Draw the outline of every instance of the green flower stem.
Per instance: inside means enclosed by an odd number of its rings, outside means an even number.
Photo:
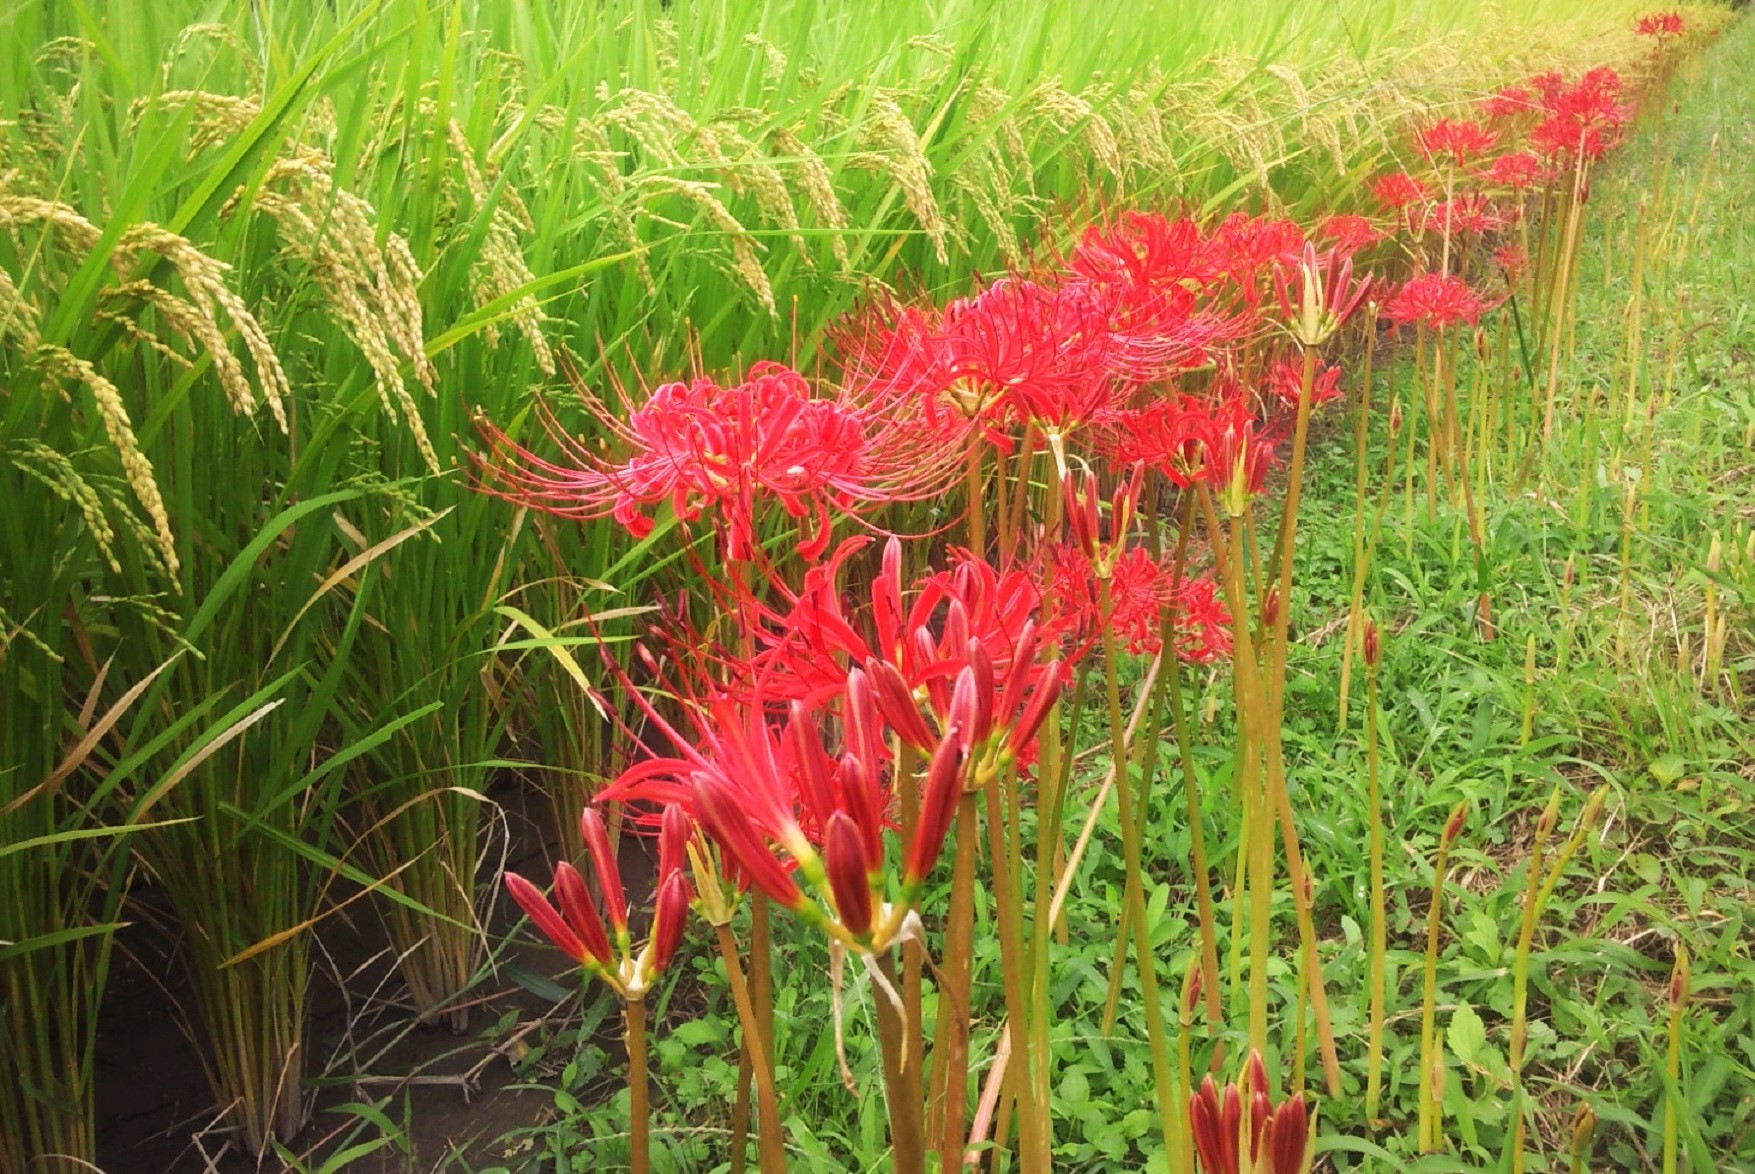
[[[1102,628],[1111,757],[1116,766],[1116,786],[1125,870],[1124,900],[1129,910],[1150,1048],[1159,1115],[1167,1153],[1174,1159],[1178,1151],[1175,1121],[1181,1109],[1176,1100],[1155,966],[1143,889],[1140,815],[1134,810],[1134,789],[1125,769],[1129,758],[1118,683],[1119,658],[1113,625],[1104,621]],[[1099,616],[1109,617],[1114,602],[1107,575],[1097,576]],[[1155,737],[1155,727],[1147,736]]]

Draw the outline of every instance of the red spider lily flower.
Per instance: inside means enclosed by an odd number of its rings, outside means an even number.
[[[887,541],[880,571],[872,580],[869,607],[850,613],[835,582],[835,571],[864,540],[851,540],[825,562],[820,575],[807,575],[804,589],[779,609],[758,605],[757,642],[763,646],[748,669],[753,683],[744,690],[782,698],[801,698],[811,705],[830,704],[842,691],[849,667],[865,667],[876,689],[888,688],[888,681],[872,671],[872,662],[882,662],[899,680],[902,694],[923,697],[940,731],[948,715],[952,683],[967,660],[968,642],[975,640],[999,673],[1010,671],[1027,628],[1044,623],[1043,639],[1055,640],[1060,621],[1052,608],[1044,615],[1040,578],[1028,568],[1016,567],[1003,571],[959,548],[949,551],[950,567],[930,572],[904,591],[899,540]],[[906,740],[924,750],[937,735],[929,732]]]
[[[1211,403],[1192,396],[1180,395],[1153,400],[1142,408],[1115,414],[1109,421],[1098,447],[1118,465],[1146,464],[1179,487],[1186,488],[1203,476],[1207,453],[1206,435],[1213,421]]]
[[[832,766],[814,718],[795,706],[784,734],[773,740],[789,745],[807,805],[816,809],[822,852],[802,837],[773,837],[766,833],[729,776],[704,771],[690,779],[703,826],[733,863],[774,901],[844,944],[875,953],[887,949],[902,929],[925,877],[940,853],[957,796],[963,791],[966,737],[963,725],[953,722],[936,745],[921,784],[921,800],[913,837],[901,847],[904,863],[898,900],[887,902],[884,881],[883,808],[855,751]],[[828,907],[818,903],[797,884],[799,876]],[[845,723],[848,742],[856,740],[850,723]],[[876,735],[875,707],[868,718]]]
[[[1285,255],[1300,253],[1306,244],[1303,229],[1293,221],[1277,218],[1252,216],[1238,211],[1226,217],[1211,234],[1209,248],[1215,269],[1229,279],[1248,307],[1257,306],[1263,293],[1260,281]]]
[[[1129,212],[1109,223],[1087,228],[1069,258],[1063,286],[1086,285],[1108,309],[1113,350],[1110,360],[1116,376],[1130,382],[1146,382],[1206,364],[1212,347],[1234,333],[1238,323],[1219,314],[1201,310],[1198,295],[1218,278],[1208,246],[1192,218],[1173,219],[1155,213]]]
[[[1544,88],[1543,106],[1548,116],[1529,133],[1530,143],[1542,154],[1553,160],[1576,159],[1600,160],[1613,143],[1631,114],[1631,107],[1617,102],[1622,86],[1620,76],[1612,69],[1600,67],[1585,73],[1575,85]]]
[[[1661,43],[1671,38],[1679,37],[1684,31],[1685,26],[1683,17],[1679,12],[1672,11],[1646,15],[1637,19],[1634,28],[1635,34],[1656,39]]]
[[[1259,1051],[1252,1051],[1243,1076],[1220,1091],[1209,1074],[1190,1100],[1191,1132],[1202,1170],[1207,1174],[1307,1174],[1314,1159],[1315,1124],[1300,1092],[1274,1107],[1264,1064]]]
[[[1349,214],[1336,214],[1328,217],[1319,224],[1317,234],[1333,242],[1335,248],[1351,252],[1359,252],[1384,239],[1386,235],[1369,217]]]
[[[683,846],[692,830],[685,815],[674,807],[664,812],[652,927],[646,945],[636,953],[631,947],[621,873],[600,817],[589,807],[581,815],[581,828],[615,939],[613,946],[581,875],[567,861],[556,865],[554,883],[558,911],[529,880],[509,871],[501,874],[507,891],[549,941],[627,1000],[640,999],[673,958],[685,928],[692,892],[683,871]]]
[[[1186,663],[1209,664],[1231,657],[1232,649],[1232,618],[1220,595],[1217,584],[1211,578],[1186,578],[1171,601],[1175,612],[1174,638],[1176,654]]]
[[[934,428],[907,404],[851,396],[817,397],[803,375],[765,361],[752,367],[749,380],[727,389],[706,378],[662,385],[622,423],[603,405],[587,399],[587,406],[627,455],[618,459],[602,456],[569,436],[544,406],[540,418],[563,454],[553,462],[522,447],[490,421],[476,421],[489,452],[473,458],[479,487],[519,504],[576,520],[612,516],[638,537],[651,532],[650,508],[668,502],[678,517],[688,521],[708,511],[723,529],[725,558],[741,562],[753,554],[759,502],[775,501],[793,518],[814,520],[814,533],[798,546],[806,559],[818,558],[829,541],[831,508],[848,513],[865,504],[924,498],[942,491],[957,463],[941,428]]]
[[[1106,306],[1082,290],[1057,288],[1024,279],[1008,278],[995,283],[975,296],[947,306],[940,332],[950,375],[973,386],[991,416],[1009,416],[1068,431],[1107,405],[1113,393],[1107,383],[1112,347]]]
[[[1211,579],[1186,578],[1177,589],[1171,573],[1137,544],[1112,556],[1109,574],[1111,609],[1107,615],[1100,614],[1095,568],[1083,552],[1071,544],[1057,544],[1047,556],[1053,588],[1076,619],[1069,631],[1076,646],[1089,647],[1099,641],[1105,625],[1113,629],[1129,654],[1155,656],[1162,648],[1162,621],[1167,608],[1175,607],[1172,635],[1174,651],[1185,662],[1206,664],[1230,654],[1230,613],[1218,599]]]
[[[1415,148],[1429,162],[1436,163],[1442,159],[1454,166],[1465,166],[1473,160],[1482,156],[1494,146],[1499,134],[1480,123],[1468,120],[1442,118],[1415,133]]]
[[[1428,197],[1426,185],[1413,176],[1405,172],[1392,172],[1379,177],[1370,184],[1373,196],[1383,208],[1394,211],[1403,209]]]
[[[1269,368],[1266,386],[1273,397],[1288,408],[1295,410],[1303,393],[1303,362],[1282,358]],[[1313,409],[1341,396],[1343,392],[1339,385],[1341,370],[1338,366],[1326,365],[1318,369],[1312,382],[1310,403]]]
[[[1504,229],[1510,222],[1507,216],[1498,212],[1488,196],[1483,193],[1472,193],[1432,205],[1421,218],[1421,227],[1426,230],[1449,235],[1482,235]]]
[[[1523,151],[1505,153],[1495,157],[1486,174],[1489,182],[1495,185],[1509,187],[1516,191],[1521,192],[1546,178],[1539,160],[1533,154]]]
[[[1283,256],[1275,271],[1275,288],[1283,317],[1292,336],[1305,347],[1319,347],[1331,337],[1363,302],[1371,286],[1371,278],[1367,276],[1355,280],[1351,252],[1338,247],[1319,254],[1314,245],[1307,243],[1300,254]]]
[[[1515,285],[1528,270],[1529,260],[1526,250],[1518,244],[1512,243],[1501,246],[1493,252],[1494,259],[1508,285]]]
[[[1262,489],[1266,475],[1274,461],[1274,441],[1250,407],[1244,394],[1235,393],[1214,408],[1212,422],[1203,436],[1207,449],[1205,477],[1216,488],[1229,515],[1236,518],[1247,512],[1249,500]]]
[[[1481,109],[1484,115],[1495,121],[1504,122],[1530,113],[1538,109],[1535,97],[1530,89],[1520,86],[1510,86],[1501,89],[1481,103]]]
[[[1435,329],[1442,329],[1463,321],[1474,323],[1491,307],[1460,278],[1448,275],[1425,273],[1409,279],[1386,304],[1383,313],[1391,321],[1398,324],[1417,323]]]

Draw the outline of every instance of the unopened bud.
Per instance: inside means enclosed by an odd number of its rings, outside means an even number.
[[[1398,434],[1402,424],[1402,409],[1399,398],[1398,396],[1392,400],[1389,416],[1389,432],[1392,439]]]
[[[1722,544],[1718,532],[1713,532],[1706,564],[1706,568],[1709,573],[1717,574],[1721,571],[1722,557]]]
[[[1368,669],[1375,669],[1379,663],[1380,651],[1380,639],[1378,626],[1373,619],[1367,617],[1365,624],[1362,649],[1364,661]]]
[[[1606,784],[1599,787],[1592,793],[1580,815],[1577,827],[1578,833],[1582,834],[1594,827],[1606,803],[1609,793],[1609,788]]]
[[[828,820],[823,843],[823,863],[838,917],[844,927],[857,937],[868,933],[872,925],[873,905],[863,838],[851,819],[838,811]]]
[[[1544,842],[1552,833],[1557,821],[1561,798],[1561,789],[1557,786],[1552,793],[1550,799],[1538,820],[1535,832],[1535,839],[1537,843]]]
[[[1569,556],[1564,567],[1562,582],[1563,590],[1569,591],[1575,582],[1575,556]]]
[[[1676,955],[1669,987],[1669,999],[1672,1009],[1678,1010],[1685,1005],[1690,993],[1691,972],[1688,952],[1685,946],[1679,940],[1676,944]]]
[[[1573,1170],[1584,1170],[1597,1122],[1596,1115],[1588,1103],[1580,1102],[1574,1116],[1571,1128],[1569,1148]]]
[[[1445,826],[1441,840],[1441,845],[1447,847],[1455,840],[1463,828],[1468,812],[1468,804],[1466,800],[1456,805]]]
[[[1277,629],[1280,613],[1281,599],[1279,590],[1277,586],[1269,589],[1262,603],[1262,620],[1264,627],[1269,630]]]
[[[1193,1017],[1198,1006],[1203,992],[1203,981],[1199,955],[1191,956],[1184,980],[1181,1004],[1181,1016],[1184,1025],[1192,1025]]]

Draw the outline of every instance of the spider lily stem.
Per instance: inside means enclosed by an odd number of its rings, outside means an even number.
[[[624,999],[623,1005],[626,1050],[629,1064],[628,1080],[630,1113],[630,1163],[633,1174],[647,1174],[650,1168],[647,1055],[646,1036],[646,1009],[644,997]]]
[[[715,925],[716,938],[742,1029],[745,1054],[750,1058],[758,1109],[758,1145],[759,1167],[763,1174],[779,1174],[786,1169],[783,1138],[767,1043],[744,973],[735,940],[728,925]]]
[[[1135,958],[1139,973],[1160,1118],[1167,1153],[1176,1161],[1179,1138],[1174,1125],[1181,1111],[1174,1095],[1174,1081],[1168,1050],[1143,889],[1144,872],[1141,857],[1141,813],[1135,812],[1133,786],[1126,773],[1128,741],[1123,722],[1117,673],[1119,661],[1113,625],[1105,622],[1102,626],[1111,757],[1116,766],[1116,784],[1125,868],[1124,896],[1132,925]],[[1110,616],[1114,602],[1107,575],[1097,577],[1100,616]],[[1166,654],[1174,657],[1174,648],[1166,648]]]

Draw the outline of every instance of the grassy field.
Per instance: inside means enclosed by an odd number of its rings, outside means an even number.
[[[1313,422],[1289,634],[1273,636],[1284,717],[1273,740],[1313,881],[1310,901],[1273,886],[1276,956],[1244,967],[1242,933],[1226,937],[1227,1038],[1242,1044],[1242,974],[1271,983],[1275,1006],[1303,1007],[1293,921],[1314,918],[1343,1091],[1321,1099],[1317,1151],[1335,1168],[1478,1169],[1519,1148],[1509,1141],[1517,1081],[1508,1057],[1528,863],[1551,794],[1560,811],[1550,861],[1599,785],[1609,788],[1527,937],[1529,1148],[1560,1169],[1578,1104],[1599,1122],[1590,1168],[1656,1168],[1678,1146],[1690,1169],[1752,1169],[1749,913],[1755,323],[1743,309],[1755,32],[1689,42],[1675,79],[1629,26],[1644,6],[1564,1],[1511,13],[1474,3],[1128,0],[1094,9],[988,1],[20,5],[0,15],[0,1174],[52,1153],[130,1167],[105,1151],[91,1108],[93,1057],[115,934],[126,922],[176,960],[171,982],[217,1106],[213,1135],[270,1162],[387,1161],[386,1168],[612,1168],[630,1160],[613,1007],[510,946],[497,896],[509,842],[582,860],[578,808],[627,763],[635,705],[598,661],[642,674],[632,649],[656,603],[690,593],[691,621],[716,634],[710,583],[735,581],[707,530],[662,511],[642,538],[599,518],[582,527],[473,491],[480,421],[537,445],[536,393],[578,431],[602,430],[566,393],[605,392],[612,415],[693,371],[732,380],[763,358],[832,380],[851,315],[891,295],[924,304],[1060,255],[1086,226],[1124,208],[1168,209],[1210,226],[1227,214],[1377,214],[1371,183],[1419,162],[1409,136],[1503,85],[1609,65],[1675,100],[1644,104],[1633,141],[1591,178],[1569,308],[1546,321],[1541,252],[1533,285],[1484,317],[1441,361],[1461,386],[1467,444],[1454,436],[1480,509],[1436,490],[1437,465],[1395,464],[1392,399],[1418,417],[1443,344],[1377,343],[1355,326],[1338,355],[1353,383],[1375,371],[1361,451],[1342,406]],[[1099,804],[1093,847],[1072,877],[1025,1056],[1052,1077],[1053,1161],[1060,1169],[1137,1169],[1167,1158],[1157,1017],[1179,1017],[1128,965],[1123,908],[1148,911],[1151,952],[1172,992],[1195,952],[1189,824],[1172,785],[1133,818]],[[775,1082],[793,1164],[873,1168],[893,1144],[878,1039],[886,1032],[865,971],[851,967],[838,1012],[825,982],[821,935],[776,922]],[[518,1077],[547,1104],[477,1149],[436,1153],[406,1091],[358,1083],[368,1049],[310,1037],[313,973],[341,969],[329,947],[362,934],[394,961],[393,1030],[449,1028],[462,1052],[518,1059]],[[1201,787],[1216,897],[1242,911],[1249,737],[1227,670],[1182,681],[1193,737],[1113,739],[1100,685],[1142,697],[1146,661],[1115,660],[1063,717],[1069,768],[1062,846],[1040,834],[1033,802],[1016,809],[1011,841],[1061,848],[1078,838],[1112,745],[1178,774],[1184,757]],[[697,935],[651,999],[655,1131],[660,1168],[719,1169],[728,1161],[740,1019],[722,959]],[[1389,484],[1374,563],[1358,581],[1383,638],[1377,707],[1387,828],[1389,1015],[1382,1120],[1367,1121],[1366,672],[1342,665],[1355,575],[1356,461]],[[974,1076],[989,1063],[1014,997],[1004,990],[999,909],[979,901],[971,950]],[[1433,856],[1448,813],[1470,808],[1441,908],[1435,1026],[1424,1040],[1418,1014]],[[1449,1057],[1431,1112],[1448,1152],[1413,1158],[1421,1057]],[[1298,1013],[1275,1022],[1270,1055],[1289,1090],[1321,1030]],[[1059,530],[1059,492],[1027,454],[1012,475],[1018,511]],[[961,526],[962,489],[876,520],[908,534]],[[1541,241],[1566,230],[1563,184],[1524,202]],[[310,1083],[349,1090],[354,1107],[308,1130]],[[1665,999],[1679,942],[1693,975],[1673,1023]],[[1424,265],[1420,245],[1379,249],[1384,277]],[[530,796],[537,831],[508,831],[508,794]],[[1259,375],[1276,344],[1251,335],[1244,369]],[[793,523],[776,512],[760,535],[780,550]],[[1691,29],[1727,23],[1722,9],[1686,10]],[[956,905],[938,873],[918,901]],[[1678,1040],[1679,1078],[1666,1086],[1666,1049]]]

